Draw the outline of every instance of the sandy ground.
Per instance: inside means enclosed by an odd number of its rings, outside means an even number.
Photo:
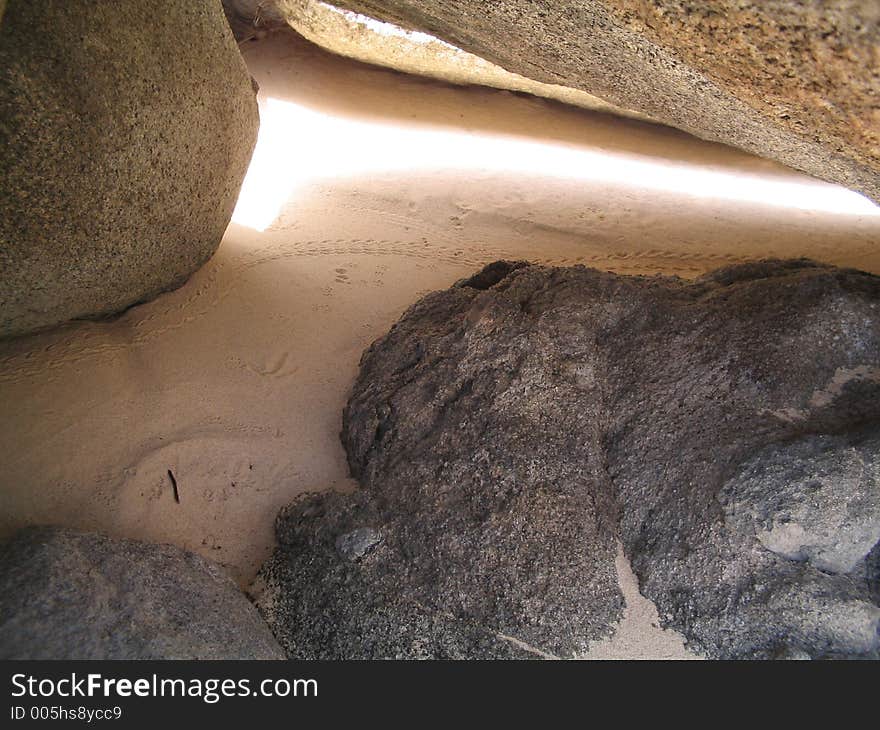
[[[362,351],[421,294],[447,286],[483,263],[503,257],[559,264],[581,263],[628,273],[670,273],[689,277],[723,264],[756,257],[801,255],[880,272],[880,212],[859,198],[756,158],[650,124],[572,109],[544,100],[480,88],[454,88],[330,56],[286,32],[242,47],[260,87],[263,122],[260,145],[235,219],[215,257],[183,287],[110,321],[75,323],[48,333],[0,343],[0,442],[4,482],[0,502],[0,538],[28,523],[55,523],[184,546],[216,560],[245,586],[273,547],[273,519],[279,508],[304,490],[353,488],[339,439],[341,412]],[[622,559],[619,566],[629,608],[618,637],[591,653],[596,656],[682,656],[681,639],[656,628],[657,618]],[[851,212],[803,211],[804,201],[819,201]],[[180,502],[174,500],[168,469],[178,479]]]

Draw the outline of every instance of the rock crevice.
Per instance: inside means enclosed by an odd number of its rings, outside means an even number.
[[[880,123],[876,102],[880,81],[880,13],[874,0],[848,0],[842,3],[819,3],[808,0],[713,0],[696,4],[675,0],[644,1],[572,0],[548,4],[514,0],[486,3],[469,0],[337,0],[332,5],[411,30],[429,34],[496,66],[500,72],[484,74],[476,83],[505,86],[504,71],[534,84],[521,89],[597,108],[561,91],[571,89],[619,113],[640,115],[684,130],[701,138],[729,144],[880,199]],[[363,44],[356,31],[321,19],[315,8],[323,3],[300,0],[274,0],[262,14],[275,22],[286,17],[291,25],[332,50],[411,72],[455,78],[455,70],[447,57],[402,49],[397,43]],[[247,15],[254,0],[226,0],[228,5]]]

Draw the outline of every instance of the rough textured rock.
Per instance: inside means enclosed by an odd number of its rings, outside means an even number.
[[[645,282],[619,292],[628,300],[622,321],[604,323],[601,348],[610,397],[605,435],[607,466],[619,510],[621,536],[644,594],[655,600],[663,617],[711,655],[724,657],[829,656],[877,656],[880,612],[866,576],[866,555],[878,537],[877,437],[880,425],[880,278],[803,262],[747,264],[719,271],[694,284]]]
[[[277,534],[280,547],[262,570],[254,592],[256,601],[280,642],[292,658],[524,658],[549,654],[567,656],[585,651],[589,640],[609,635],[623,607],[614,569],[614,540],[597,525],[597,510],[582,482],[591,478],[587,468],[569,477],[570,489],[553,489],[550,468],[535,482],[521,479],[538,457],[505,439],[502,424],[492,428],[491,419],[467,418],[468,399],[461,400],[430,442],[436,451],[410,452],[379,482],[354,495],[326,494],[305,496],[279,515]],[[474,444],[483,425],[499,440],[473,453],[462,445]]]
[[[192,553],[170,546],[115,539],[61,528],[45,527],[25,529],[0,550],[0,656],[4,659],[279,659],[285,656],[253,606],[217,566]]]
[[[263,589],[256,600],[283,646],[294,657],[356,658],[377,657],[502,657],[533,652],[568,657],[585,651],[590,640],[609,635],[623,608],[614,565],[616,542],[602,523],[602,457],[598,447],[598,401],[586,396],[575,416],[564,406],[569,397],[546,371],[544,354],[534,346],[528,353],[511,352],[507,342],[493,341],[479,325],[467,333],[442,296],[429,297],[368,354],[345,418],[345,439],[352,469],[366,489],[353,496],[321,495],[299,502],[278,518],[277,535],[281,547],[262,570]],[[340,538],[365,527],[381,535],[381,540],[355,562],[340,554]],[[459,303],[471,300],[476,289],[454,288],[450,296]],[[579,454],[579,460],[560,458],[561,454]]]
[[[480,636],[507,635],[548,654],[572,655],[611,625],[621,610],[610,565],[615,537],[620,537],[645,595],[655,601],[664,624],[682,631],[693,649],[715,657],[878,657],[878,540],[880,529],[880,278],[803,261],[753,263],[720,270],[694,282],[662,277],[626,277],[579,267],[561,269],[497,262],[451,289],[426,296],[366,352],[344,419],[343,439],[353,472],[365,487],[352,496],[328,495],[297,504],[279,519],[281,547],[264,570],[264,610],[285,648],[294,655],[388,655],[398,648],[388,641],[402,624],[412,636],[432,637],[405,609],[460,619],[456,647],[467,655],[493,655],[493,649],[459,640],[467,627],[483,627]],[[354,562],[341,556],[334,542],[358,528],[371,528],[383,537]]]
[[[258,115],[254,89],[218,3],[211,0],[121,0],[109,4],[80,0],[8,0],[0,27],[0,336],[15,335],[71,319],[112,313],[180,284],[214,252],[229,221],[256,139]]]
[[[808,436],[792,442],[763,449],[741,467],[722,489],[720,499],[726,516],[741,532],[753,535],[769,550],[792,560],[806,562],[825,573],[844,574],[852,571],[880,539],[880,447],[876,434],[860,442],[833,436]],[[768,484],[775,486],[772,491],[767,489]]]
[[[331,659],[512,658],[529,655],[473,619],[431,604],[430,585],[408,586],[406,559],[419,524],[408,530],[405,521],[379,513],[375,504],[361,494],[348,497],[332,493],[305,495],[279,515],[277,531],[280,548],[263,567],[251,590],[257,605],[291,659]],[[379,532],[373,525],[381,525],[382,540],[359,557],[340,549],[341,538],[356,530],[368,529]],[[445,566],[454,582],[465,567],[451,562],[444,556],[425,568],[429,558],[421,558],[419,568],[437,573]]]
[[[566,0],[549,4],[520,0],[486,3],[475,0],[337,0],[336,5],[435,36],[511,71],[541,82],[577,88],[622,108],[636,111],[706,139],[727,143],[854,189],[880,201],[880,110],[876,107],[880,87],[880,5],[874,0],[845,0],[833,3],[814,0],[711,0],[695,3],[678,0]],[[297,5],[298,0],[281,0],[280,5]]]
[[[262,4],[257,12],[254,7],[255,0],[223,0],[229,19],[237,38],[246,39],[289,25],[301,36],[333,53],[371,64],[389,67],[404,73],[426,76],[459,85],[480,85],[540,96],[583,108],[648,120],[645,115],[615,106],[581,90],[555,84],[547,84],[507,71],[499,66],[423,33],[409,31],[354,13],[339,9],[320,0],[277,0],[278,4]]]

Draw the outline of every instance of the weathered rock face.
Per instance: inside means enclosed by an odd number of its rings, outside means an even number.
[[[112,313],[180,284],[214,252],[228,223],[257,137],[258,115],[254,89],[218,3],[210,0],[122,0],[110,4],[75,0],[36,3],[25,0],[9,0],[0,25],[0,336],[15,335],[71,319]]]
[[[289,25],[301,36],[333,53],[371,64],[389,67],[404,73],[430,77],[458,85],[478,85],[535,95],[588,109],[648,120],[646,115],[618,107],[578,89],[554,84],[547,84],[509,72],[497,65],[423,33],[410,32],[336,7],[318,0],[276,0],[277,4],[256,3],[260,0],[224,0],[224,7],[236,37],[241,40],[257,37]]]
[[[498,262],[451,289],[426,296],[366,352],[344,419],[343,439],[353,472],[365,488],[351,496],[327,495],[296,504],[279,519],[280,548],[264,569],[261,606],[285,648],[294,656],[350,656],[403,654],[499,656],[498,637],[512,637],[546,654],[573,655],[611,626],[621,611],[611,563],[615,536],[621,540],[645,595],[655,601],[665,625],[680,629],[694,649],[715,657],[878,656],[878,542],[880,523],[880,277],[796,260],[725,268],[692,283],[672,278],[625,277],[579,267],[560,269]],[[437,621],[454,640],[455,652],[437,638]]]
[[[25,529],[0,550],[0,656],[4,659],[279,659],[285,656],[255,609],[220,569],[199,556],[172,546],[148,544],[130,540],[117,540],[94,534],[47,527]]]
[[[312,495],[299,500],[279,516],[276,533],[281,547],[263,568],[255,589],[257,604],[291,658],[359,658],[526,658],[548,654],[567,656],[586,651],[589,640],[609,635],[624,608],[614,569],[615,540],[599,524],[599,511],[584,483],[592,480],[591,465],[572,466],[551,457],[564,444],[547,442],[545,455],[514,442],[504,421],[490,414],[467,416],[472,400],[457,397],[456,384],[442,385],[451,406],[444,424],[421,445],[413,441],[394,466],[392,454],[384,454],[386,473],[370,484],[369,493]],[[541,463],[558,463],[563,471],[546,468],[532,479],[524,476]]]
[[[487,3],[474,0],[336,0],[335,5],[433,35],[512,71],[537,81],[577,88],[622,108],[633,110],[706,139],[733,145],[862,192],[880,201],[880,124],[876,100],[880,88],[880,6],[873,0],[821,3],[810,0],[714,0],[692,3],[681,0],[568,0],[548,4],[514,0]],[[296,9],[299,0],[276,0],[283,10],[286,4]]]
[[[306,496],[280,514],[276,530],[280,547],[264,566],[252,590],[256,603],[291,659],[529,658],[533,654],[507,636],[534,641],[537,634],[558,648],[572,645],[571,628],[580,633],[580,625],[570,625],[563,606],[582,616],[585,631],[591,622],[587,612],[594,607],[612,620],[621,611],[612,569],[609,573],[606,543],[595,538],[591,512],[577,514],[576,505],[545,495],[532,495],[514,508],[475,515],[465,502],[471,491],[450,489],[447,494],[424,495],[420,501],[402,506],[400,499],[388,506],[361,493],[348,497],[334,493]],[[589,546],[598,546],[598,556],[575,557],[556,572],[549,555],[556,550],[571,556],[578,536]],[[552,595],[558,579],[571,586],[568,595]],[[559,626],[539,624],[545,613],[561,621]],[[549,535],[538,534],[542,526],[549,528]],[[598,597],[589,594],[589,587],[598,589]]]

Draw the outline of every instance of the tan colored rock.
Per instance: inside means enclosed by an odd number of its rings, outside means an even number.
[[[213,254],[229,221],[256,140],[258,113],[254,89],[218,2],[211,0],[118,0],[110,4],[84,0],[8,0],[0,23],[0,336],[17,335],[72,319],[111,314],[180,284]]]
[[[738,2],[730,0],[697,3],[675,0],[648,3],[643,0],[617,0],[626,24],[657,44],[674,51],[690,65],[703,71],[719,86],[739,98],[789,132],[806,138],[817,137],[832,149],[852,157],[855,162],[875,169],[873,185],[877,186],[876,169],[880,161],[880,3],[871,0],[801,1]]]

